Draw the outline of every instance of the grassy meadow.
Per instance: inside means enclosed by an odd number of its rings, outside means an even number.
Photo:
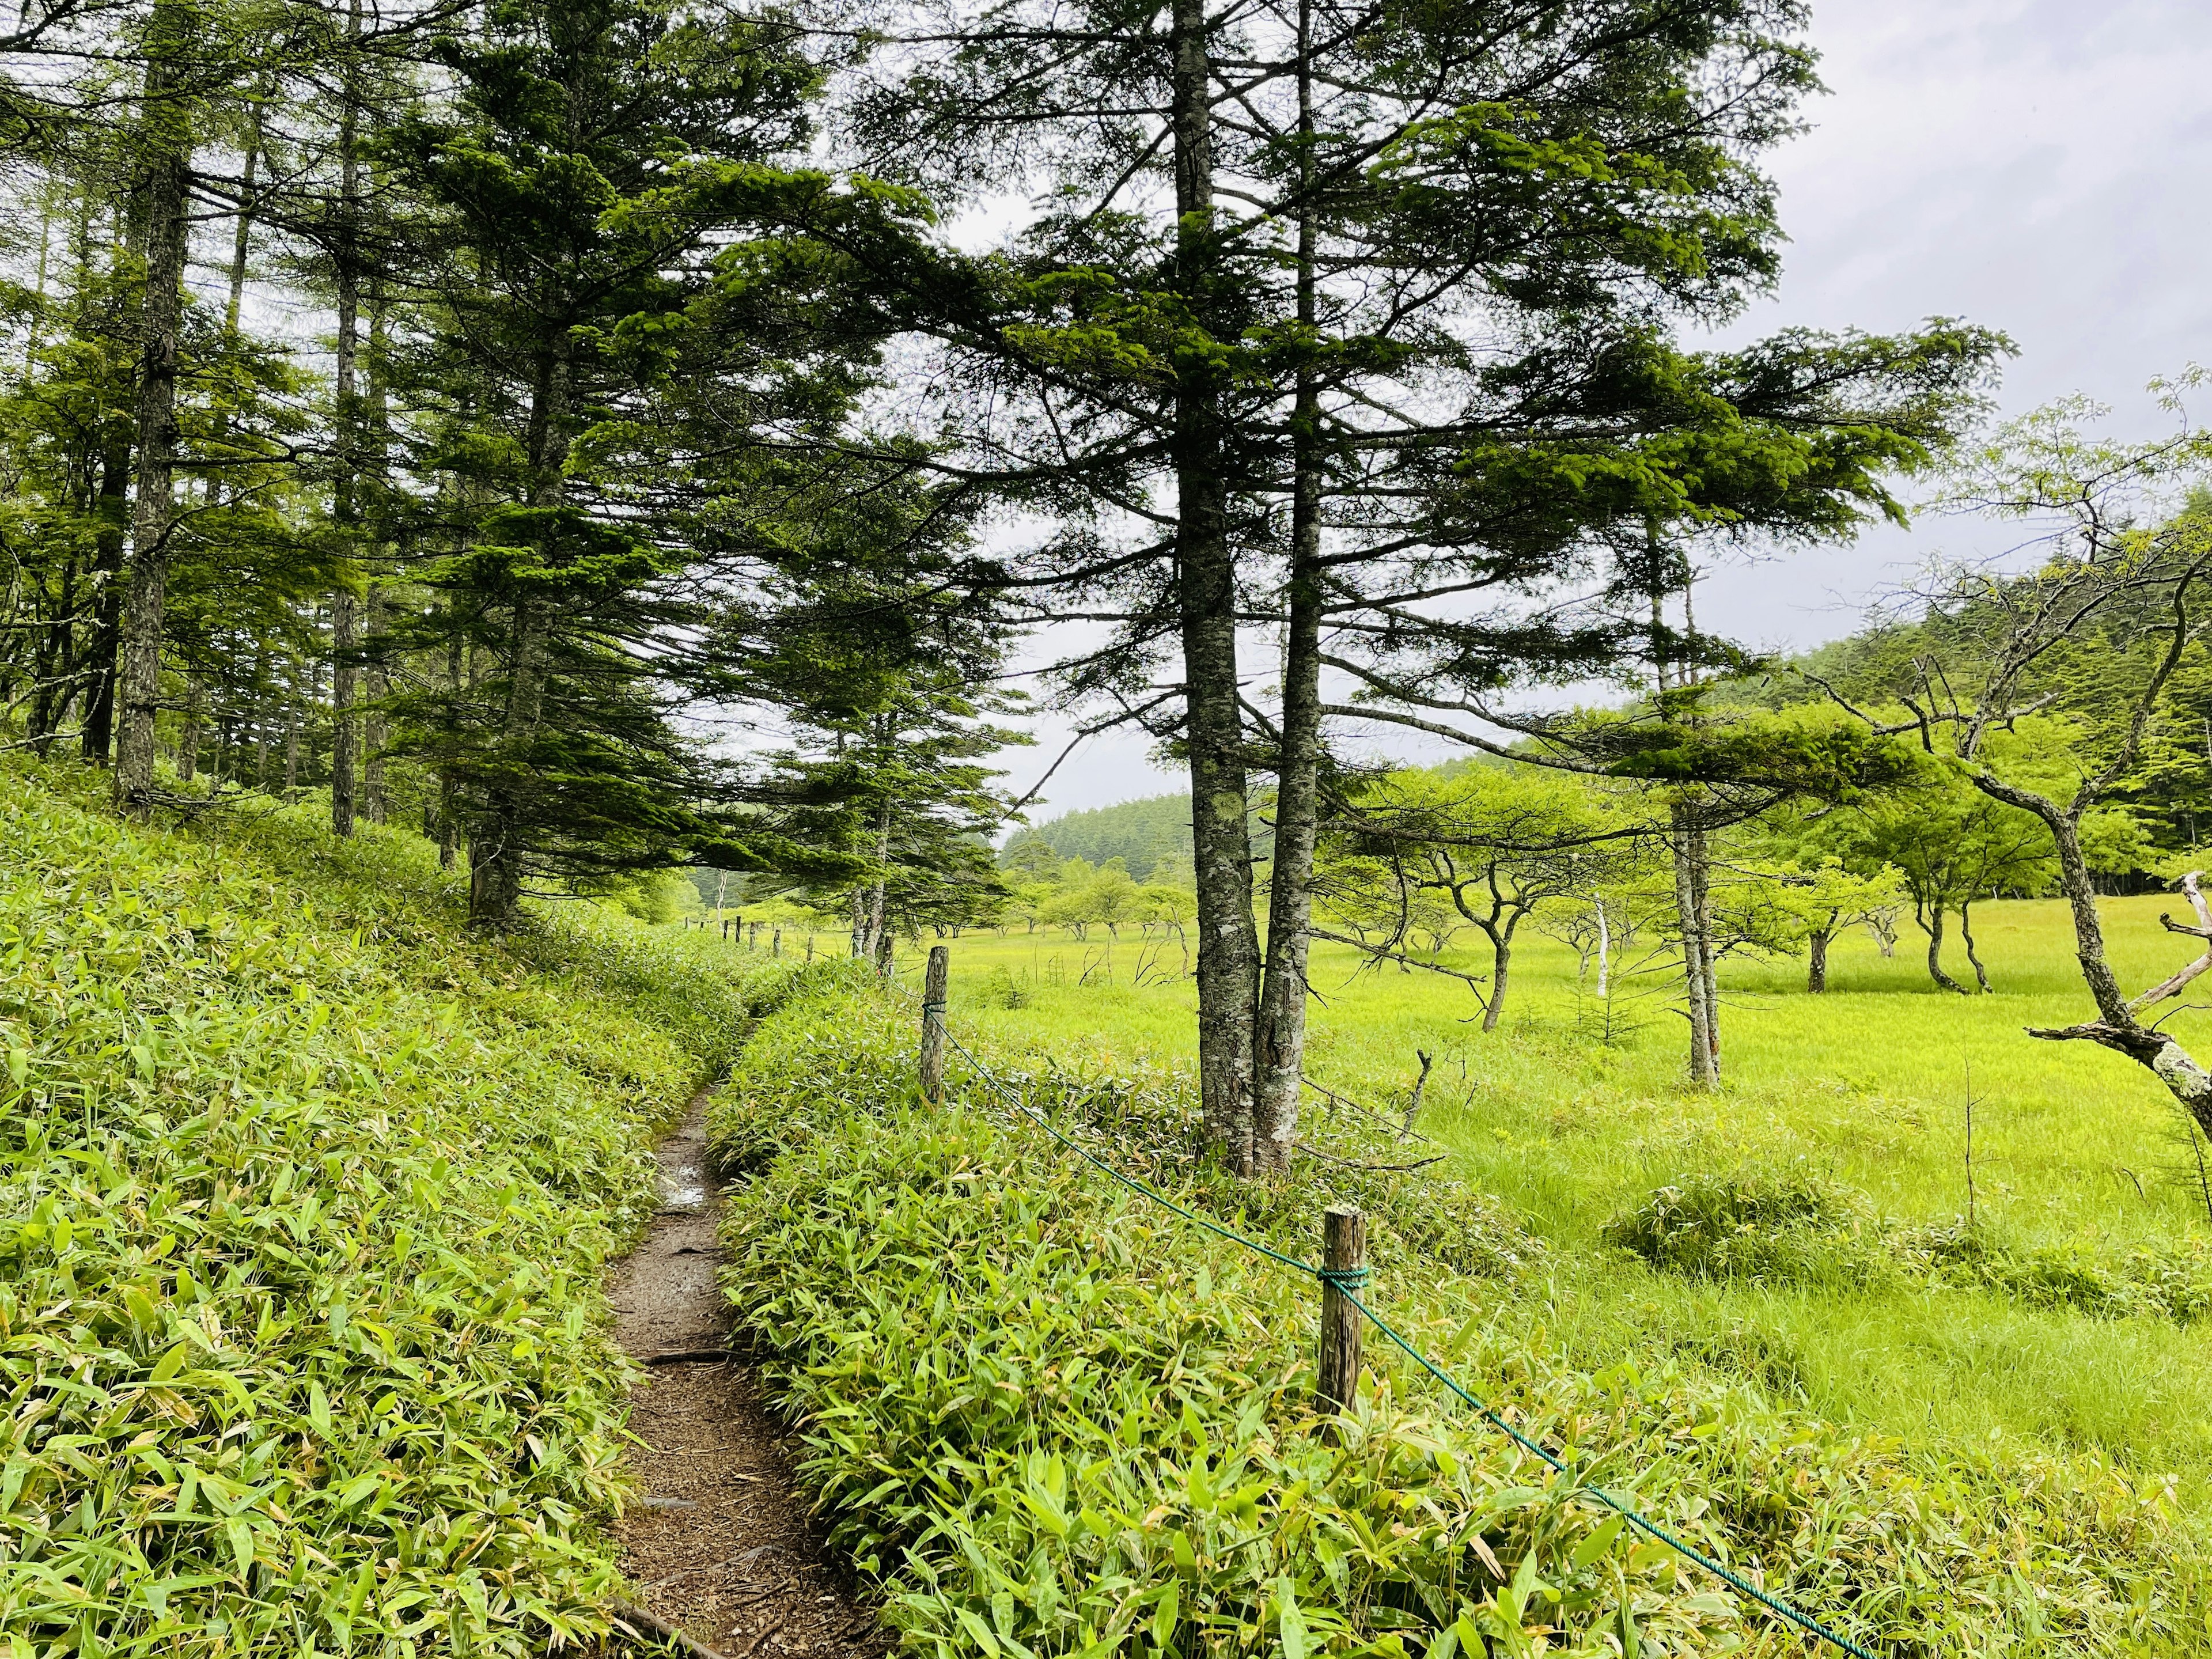
[[[1925,976],[1923,939],[1908,926],[1888,959],[1864,933],[1836,943],[1826,994],[1807,994],[1802,960],[1723,964],[1725,1088],[1701,1097],[1682,1084],[1684,1030],[1662,972],[1626,977],[1607,1018],[1564,945],[1524,934],[1503,1028],[1486,1036],[1466,985],[1423,971],[1364,969],[1347,946],[1316,951],[1310,1076],[1382,1111],[1402,1110],[1424,1048],[1436,1060],[1419,1122],[1453,1173],[1504,1200],[1551,1248],[1540,1268],[1510,1288],[1470,1291],[1491,1330],[1578,1367],[1673,1360],[1717,1369],[1782,1405],[1837,1422],[2009,1458],[2047,1449],[2108,1457],[2153,1489],[2169,1481],[2188,1509],[2212,1496],[2212,1322],[2136,1314],[2116,1317],[2002,1292],[1882,1277],[1794,1283],[1753,1278],[1690,1279],[1654,1268],[1601,1239],[1607,1220],[1682,1176],[1749,1168],[1807,1171],[1863,1192],[1873,1212],[1902,1227],[1951,1223],[1966,1210],[1966,1102],[1971,1075],[1977,1220],[2010,1249],[2115,1268],[2138,1251],[2194,1262],[2212,1240],[2190,1142],[2165,1094],[2136,1066],[2087,1045],[2034,1042],[2021,1029],[2084,1017],[2063,904],[2038,900],[1983,906],[1974,925],[1995,994],[1967,998],[1937,990]],[[1176,945],[1094,930],[1087,941],[1053,932],[967,934],[951,942],[951,1021],[999,1052],[1084,1072],[1189,1065],[1194,994]],[[2146,985],[2185,958],[2185,943],[2160,933],[2154,896],[2107,901],[2107,929],[2124,983]],[[1480,973],[1487,953],[1459,948],[1437,960]],[[1955,939],[1946,966],[1971,978]]]

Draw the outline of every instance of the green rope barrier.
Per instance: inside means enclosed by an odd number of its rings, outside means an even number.
[[[1620,1517],[1624,1523],[1668,1547],[1781,1619],[1856,1659],[1879,1659],[1874,1653],[1677,1537],[1603,1488],[1581,1484],[1565,1461],[1517,1429],[1421,1352],[1359,1298],[1369,1280],[1369,1268],[1330,1269],[1288,1255],[1186,1207],[1097,1157],[1028,1104],[949,1031],[942,1004],[930,1003],[922,1008],[951,1046],[1000,1096],[1061,1144],[1119,1183],[1215,1235],[1337,1289],[1378,1332],[1455,1396],[1516,1444],[1576,1485],[1571,1496],[1589,1498]]]

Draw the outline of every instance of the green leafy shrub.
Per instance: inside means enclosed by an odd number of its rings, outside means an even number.
[[[726,1285],[808,1449],[802,1468],[839,1542],[884,1581],[908,1651],[933,1655],[1382,1655],[1798,1653],[1803,1645],[1659,1547],[1642,1546],[1572,1493],[1586,1483],[1622,1489],[1665,1524],[1899,1659],[1971,1651],[2162,1654],[2203,1647],[2204,1586],[2165,1497],[2094,1457],[1999,1461],[1948,1447],[1923,1450],[1780,1411],[1703,1371],[1583,1370],[1545,1352],[1493,1341],[1464,1310],[1468,1282],[1412,1250],[1374,1288],[1390,1316],[1533,1436],[1582,1449],[1565,1482],[1470,1416],[1431,1406],[1437,1392],[1370,1336],[1368,1383],[1334,1445],[1310,1410],[1311,1282],[1206,1235],[1091,1170],[957,1071],[944,1109],[921,1110],[910,1087],[912,1009],[828,978],[767,1020],[714,1115],[718,1136],[749,1149],[757,1174],[727,1214]],[[1068,1133],[1147,1173],[1180,1201],[1228,1213],[1156,1079],[1069,1079],[1048,1070],[1025,1083]],[[1251,1192],[1242,1221],[1295,1250],[1305,1235],[1268,1229],[1298,1209]],[[1802,1225],[1857,1209],[1830,1192],[1782,1217]],[[836,1067],[810,1085],[809,1055]]]
[[[723,1055],[759,986],[674,955],[636,925],[576,905],[511,951],[465,939],[453,886],[414,837],[374,830],[338,844],[301,812],[173,835],[131,830],[13,775],[0,775],[0,1368],[8,1413],[0,1434],[0,1630],[15,1655],[529,1654],[601,1631],[615,1577],[596,1524],[617,1496],[626,1363],[605,1338],[598,1273],[652,1204],[651,1133]],[[693,1011],[672,1033],[653,1012],[675,1008],[681,990]]]
[[[1850,1188],[1801,1170],[1747,1170],[1691,1175],[1655,1190],[1644,1200],[1606,1222],[1601,1237],[1663,1269],[1697,1278],[1759,1279],[1782,1283],[1857,1282],[1887,1274],[1893,1267],[1882,1235],[1863,1197]]]
[[[2050,1246],[2023,1249],[2007,1244],[1985,1227],[1971,1227],[1963,1222],[1898,1231],[1893,1247],[1902,1259],[1920,1267],[1936,1281],[1958,1288],[1990,1291],[2033,1306],[2067,1307],[2099,1317],[2154,1316],[2188,1325],[2212,1312],[2212,1253],[2200,1241],[2164,1250],[2136,1249],[2116,1262],[2100,1261],[2077,1249]]]
[[[1540,1255],[1541,1246],[1492,1198],[1432,1169],[1374,1169],[1361,1166],[1403,1156],[1322,1126],[1309,1126],[1305,1143],[1329,1152],[1327,1181],[1257,1185],[1236,1180],[1206,1155],[1200,1113],[1188,1077],[1153,1066],[1124,1075],[1026,1068],[981,1055],[1002,1088],[1037,1113],[1095,1139],[1121,1168],[1146,1181],[1176,1186],[1184,1200],[1231,1224],[1305,1242],[1318,1236],[1321,1210],[1329,1202],[1355,1202],[1368,1213],[1370,1257],[1384,1269],[1420,1258],[1468,1275],[1510,1276]],[[752,1172],[856,1110],[880,1118],[913,1098],[919,1014],[872,994],[872,973],[842,963],[816,968],[793,987],[785,1013],[757,1035],[710,1111],[710,1127],[725,1168]]]
[[[808,1429],[805,1466],[837,1542],[893,1583],[893,1617],[914,1650],[939,1653],[1243,1652],[1300,1626],[1312,1651],[1390,1654],[1414,1634],[1435,1654],[1526,1638],[1528,1626],[1635,1630],[1665,1652],[1708,1651],[1735,1623],[1731,1601],[1689,1585],[1668,1551],[1643,1551],[1534,1461],[1466,1449],[1425,1412],[1370,1391],[1340,1447],[1321,1441],[1307,1405],[1315,1381],[1294,1344],[1267,1336],[1311,1316],[1234,1255],[1208,1267],[1174,1218],[1054,1159],[1043,1137],[966,1115],[946,1118],[904,1109],[817,1135],[751,1186],[729,1217],[726,1282],[750,1329],[782,1356],[774,1371]],[[1440,1648],[1434,1633],[1465,1624]]]

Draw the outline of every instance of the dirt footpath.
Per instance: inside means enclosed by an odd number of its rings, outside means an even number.
[[[720,1194],[707,1154],[704,1090],[659,1152],[663,1206],[641,1246],[616,1267],[609,1283],[623,1346],[653,1368],[633,1404],[629,1429],[641,1443],[629,1454],[641,1498],[617,1525],[622,1567],[643,1611],[681,1632],[700,1650],[733,1659],[772,1654],[880,1656],[894,1639],[876,1627],[876,1604],[856,1595],[848,1577],[832,1565],[792,1474],[784,1430],[764,1407],[752,1369],[723,1355],[729,1341],[729,1310],[715,1284]]]

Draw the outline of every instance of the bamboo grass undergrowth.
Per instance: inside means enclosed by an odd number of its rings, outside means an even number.
[[[777,975],[589,907],[562,907],[512,945],[467,939],[457,888],[419,837],[369,828],[339,843],[304,809],[167,831],[131,828],[70,795],[88,785],[22,763],[0,780],[0,1379],[8,1407],[0,1489],[0,1634],[11,1656],[534,1654],[597,1638],[618,1587],[603,1524],[622,1498],[623,1396],[633,1369],[607,1338],[599,1272],[651,1209],[653,1134],[732,1049],[749,1008]]]
[[[1803,1641],[1632,1536],[1371,1343],[1367,1384],[1334,1447],[1310,1408],[1314,1286],[1121,1190],[1060,1151],[958,1069],[944,1111],[922,1111],[912,1095],[912,1003],[829,973],[765,1022],[711,1113],[714,1137],[752,1176],[726,1218],[727,1289],[809,1450],[802,1468],[838,1540],[885,1583],[908,1650],[934,1655],[1212,1654],[1692,1653],[1804,1651]],[[1412,1184],[1362,1194],[1393,1247],[1374,1291],[1382,1310],[1528,1431],[1582,1449],[1578,1469],[1881,1652],[2145,1653],[2205,1650],[2203,1571],[2171,1492],[2094,1453],[1919,1443],[1819,1419],[1720,1356],[1589,1358],[1531,1315],[1547,1306],[1571,1327],[1582,1264],[1512,1238],[1510,1218],[1475,1205],[1495,1237],[1480,1273],[1446,1261],[1404,1227],[1425,1194]],[[1030,1099],[1176,1195],[1295,1254],[1311,1255],[1313,1200],[1243,1188],[1173,1154],[1189,1106],[1170,1071],[1134,1082],[1086,1063],[1044,1067],[1015,1047],[978,1038],[992,1066],[1026,1072]]]
[[[1465,1019],[1479,1011],[1464,986],[1415,970],[1363,972],[1343,947],[1316,947],[1312,1076],[1389,1114],[1403,1109],[1420,1048],[1435,1057],[1419,1123],[1462,1182],[1499,1197],[1546,1245],[1546,1294],[1500,1313],[1589,1366],[1680,1360],[1717,1368],[1827,1420],[1883,1434],[1935,1436],[1958,1446],[2094,1455],[2148,1486],[2171,1486],[2191,1514],[2212,1500],[2212,1322],[2170,1316],[2193,1305],[2212,1245],[2212,1218],[2172,1102],[2138,1067],[2086,1045],[2036,1042],[2021,1028],[2080,1018],[2085,1006],[2062,903],[2010,901],[1976,908],[1976,928],[1997,994],[1968,998],[1936,991],[1906,938],[1890,958],[1856,934],[1834,946],[1829,994],[1807,995],[1800,962],[1723,963],[1725,1086],[1709,1096],[1684,1086],[1681,1024],[1652,980],[1627,979],[1609,1038],[1574,952],[1540,935],[1523,938],[1504,1028],[1486,1036]],[[1957,1229],[1966,1208],[1963,1103],[1972,1064],[1981,1244],[2017,1271],[1829,1276],[1816,1285],[1753,1273],[1690,1279],[1607,1245],[1607,1223],[1698,1171],[1796,1171],[1859,1194],[1872,1216],[1922,1238]],[[1173,943],[1072,939],[971,933],[952,943],[952,1017],[1015,1065],[1187,1073],[1191,986],[1156,970],[1177,960]],[[2105,901],[2107,934],[2123,978],[2146,981],[2171,967],[2176,947],[2157,927],[2155,896]],[[1480,972],[1475,951],[1446,951],[1443,963]],[[1308,1117],[1324,1121],[1335,1109],[1316,1095]]]

